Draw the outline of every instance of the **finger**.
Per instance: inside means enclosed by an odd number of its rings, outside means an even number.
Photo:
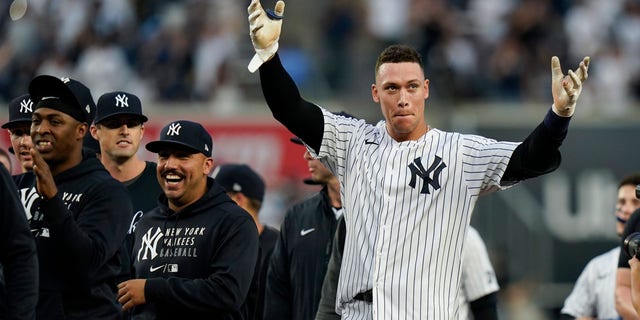
[[[274,9],[276,15],[282,18],[284,13],[285,5],[284,1],[281,0],[277,2]]]
[[[262,8],[259,0],[252,0],[252,1],[248,7],[248,13],[251,13],[257,11],[262,11]]]
[[[565,79],[562,83],[562,85],[567,95],[571,98],[575,95],[575,91],[569,81]]]
[[[581,82],[578,76],[574,71],[570,70],[569,69],[568,74],[569,76],[573,83],[572,89],[578,90],[581,86]]]
[[[118,302],[124,305],[125,304],[130,300],[130,296],[127,291],[127,293],[126,293],[122,295],[117,298]]]
[[[581,81],[583,81],[587,79],[588,77],[588,70],[590,62],[590,56],[589,58],[588,56],[584,58],[579,67],[579,71],[581,72],[580,77]]]
[[[123,288],[127,285],[128,282],[126,281],[124,281],[120,283],[116,286],[120,289]]]
[[[551,62],[552,79],[556,79],[557,80],[562,78],[563,77],[562,70],[560,64],[559,58],[557,56],[553,56]]]
[[[250,14],[248,18],[250,22],[251,23],[255,23],[256,20],[262,15],[262,11],[260,9],[259,11],[255,11],[251,13]]]

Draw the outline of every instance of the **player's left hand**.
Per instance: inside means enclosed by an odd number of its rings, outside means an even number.
[[[582,90],[582,85],[588,76],[588,69],[590,61],[590,57],[584,57],[576,71],[569,70],[567,75],[564,75],[561,68],[559,58],[555,56],[551,59],[552,79],[553,111],[560,116],[568,117],[573,115],[578,98]]]
[[[138,305],[146,304],[146,300],[144,292],[145,285],[146,283],[146,279],[131,279],[118,284],[118,297],[117,295],[118,302],[122,304],[124,310],[128,310]]]
[[[58,191],[52,174],[50,168],[39,152],[34,147],[30,151],[33,161],[33,172],[36,178],[36,190],[40,197],[46,200],[50,199],[56,196]]]

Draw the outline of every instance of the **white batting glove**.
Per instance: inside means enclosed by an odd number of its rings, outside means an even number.
[[[590,57],[584,57],[576,71],[569,70],[566,76],[562,73],[559,58],[555,56],[551,59],[552,79],[552,88],[553,102],[552,109],[558,116],[568,117],[574,114],[576,104],[582,90],[582,84],[588,77],[588,69],[590,61]]]
[[[277,1],[274,11],[268,10],[265,12],[262,7],[259,0],[253,0],[248,7],[248,17],[250,28],[250,36],[256,53],[251,60],[248,66],[248,70],[252,73],[256,71],[263,63],[269,60],[274,56],[278,49],[278,42],[281,31],[282,20],[285,6],[284,1]]]

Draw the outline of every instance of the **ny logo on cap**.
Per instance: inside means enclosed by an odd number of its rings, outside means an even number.
[[[180,132],[181,127],[180,123],[171,123],[167,131],[167,136],[169,136],[180,135],[179,130]]]
[[[65,83],[65,84],[70,82],[70,78],[66,77],[61,77],[60,80]]]
[[[207,144],[205,144],[204,147],[205,151],[209,151],[209,148]]]
[[[31,99],[23,99],[20,103],[20,108],[19,112],[22,113],[32,113],[33,111],[33,101],[32,103]]]
[[[118,107],[129,107],[128,102],[128,96],[125,94],[119,94],[115,96],[116,102],[115,106]]]

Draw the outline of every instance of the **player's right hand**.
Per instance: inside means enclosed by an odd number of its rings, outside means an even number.
[[[248,19],[250,27],[250,36],[256,53],[253,57],[248,66],[249,71],[253,73],[265,62],[272,58],[278,50],[278,42],[281,31],[282,21],[285,5],[284,1],[277,1],[274,11],[267,13],[262,7],[259,0],[253,0],[248,7]]]

